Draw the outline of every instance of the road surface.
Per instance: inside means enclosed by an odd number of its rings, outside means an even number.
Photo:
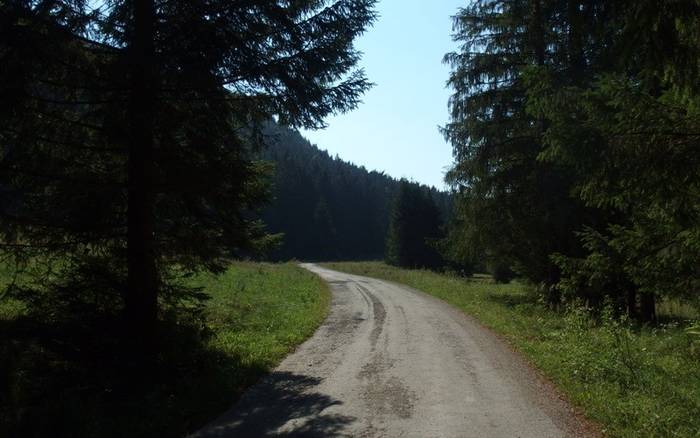
[[[312,264],[304,264],[305,268],[315,272],[329,283],[333,298],[328,318],[314,335],[283,361],[276,370],[248,391],[232,409],[194,436],[198,437],[327,436],[375,437],[531,437],[535,438],[593,435],[548,383],[544,381],[499,339],[463,313],[441,301],[407,287],[379,280],[332,271]]]

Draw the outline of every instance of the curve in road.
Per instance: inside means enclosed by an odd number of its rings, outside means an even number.
[[[516,354],[497,337],[460,311],[426,294],[398,284],[329,270],[312,264],[303,264],[305,268],[317,274],[329,283],[333,297],[329,316],[316,333],[289,356],[271,374],[249,390],[231,410],[193,436],[198,437],[328,436],[377,437],[534,437],[593,436],[592,429],[576,416],[570,406]]]

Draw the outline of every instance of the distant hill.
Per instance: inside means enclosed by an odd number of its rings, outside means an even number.
[[[296,131],[279,127],[270,128],[268,146],[263,153],[263,158],[275,163],[276,169],[274,180],[274,199],[271,205],[264,210],[262,217],[271,233],[285,233],[284,244],[271,255],[274,260],[281,260],[295,258],[303,260],[383,259],[391,203],[398,190],[399,181],[381,172],[372,171],[331,156],[325,151],[320,150]],[[422,190],[429,191],[445,218],[450,209],[451,198],[448,194],[422,185]]]

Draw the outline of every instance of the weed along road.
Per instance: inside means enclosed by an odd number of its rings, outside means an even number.
[[[307,263],[304,267],[316,273],[329,283],[333,296],[330,314],[315,335],[284,360],[274,372],[247,392],[231,410],[194,436],[207,437],[305,436],[421,437],[538,437],[591,436],[566,403],[498,338],[449,305],[413,289],[384,281],[332,271]]]

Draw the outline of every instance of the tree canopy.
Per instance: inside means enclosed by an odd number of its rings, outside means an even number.
[[[436,247],[438,239],[442,236],[442,218],[430,192],[423,190],[417,184],[402,180],[391,207],[388,233],[386,239],[386,252],[385,259],[390,264],[403,267],[414,268],[435,268],[442,267],[442,260]]]
[[[312,128],[323,126],[323,116],[352,109],[370,85],[357,65],[359,55],[352,43],[374,20],[373,0],[243,1],[239,2],[199,0],[85,2],[81,0],[4,1],[0,6],[0,151],[0,180],[2,249],[38,277],[31,286],[14,287],[13,293],[41,307],[48,289],[66,305],[88,304],[98,309],[122,310],[134,340],[148,337],[154,326],[160,301],[182,296],[176,278],[198,269],[219,270],[225,256],[253,249],[263,235],[251,212],[269,195],[264,179],[268,168],[253,155],[262,142],[262,129],[272,118],[283,124]]]
[[[634,316],[638,310],[646,321],[654,318],[654,296],[697,299],[698,223],[696,136],[698,119],[697,2],[530,0],[480,0],[463,9],[454,17],[455,39],[463,45],[445,58],[452,68],[450,83],[455,91],[450,101],[451,119],[443,131],[454,147],[456,161],[448,177],[459,197],[457,247],[485,254],[492,263],[510,266],[520,275],[536,284],[552,303],[583,298],[592,308],[611,301]]]

